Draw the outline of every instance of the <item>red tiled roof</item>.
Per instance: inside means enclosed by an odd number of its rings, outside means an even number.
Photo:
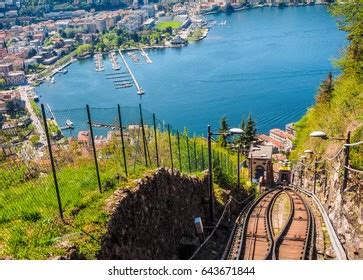
[[[287,137],[286,133],[287,135],[287,133],[279,129],[271,129],[270,131],[270,135],[271,133],[276,135],[278,136],[286,139]]]

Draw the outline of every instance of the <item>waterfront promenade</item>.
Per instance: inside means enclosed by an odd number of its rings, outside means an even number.
[[[44,129],[40,120],[34,111],[29,99],[29,95],[32,91],[32,87],[28,86],[22,86],[18,88],[22,99],[23,100],[25,101],[26,108],[30,115],[30,117],[37,133],[39,136],[39,142],[43,145],[47,144],[46,143],[46,137]]]

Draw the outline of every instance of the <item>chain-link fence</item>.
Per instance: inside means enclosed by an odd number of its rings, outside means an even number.
[[[197,173],[208,169],[208,157],[207,140],[202,137],[190,136],[187,130],[181,131],[175,130],[167,123],[157,119],[155,115],[139,107],[89,108],[53,111],[47,106],[42,106],[42,120],[43,128],[39,128],[41,136],[31,141],[25,137],[21,144],[13,145],[3,141],[0,163],[0,224],[5,227],[7,223],[17,220],[34,221],[45,218],[51,219],[58,216],[65,219],[86,206],[91,201],[113,189],[128,178],[138,178],[147,170],[163,167],[175,168],[184,173]],[[236,155],[213,143],[212,160],[216,178],[222,176],[237,179],[237,166]]]

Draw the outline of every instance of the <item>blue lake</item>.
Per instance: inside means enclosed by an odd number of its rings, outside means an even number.
[[[93,59],[73,63],[69,66],[67,75],[59,74],[55,76],[56,83],[43,83],[36,90],[41,97],[41,102],[47,103],[55,110],[67,110],[77,108],[84,108],[86,104],[94,107],[137,106],[141,102],[144,109],[156,114],[158,118],[170,123],[175,128],[182,129],[186,126],[191,133],[205,134],[208,123],[216,130],[221,116],[226,114],[231,126],[239,125],[242,117],[246,118],[250,112],[256,120],[258,132],[266,132],[273,127],[284,128],[286,123],[297,121],[313,103],[316,91],[328,72],[339,73],[332,65],[332,60],[338,57],[346,44],[345,33],[338,30],[334,18],[329,14],[324,6],[307,6],[303,7],[273,8],[253,9],[228,15],[223,14],[208,16],[218,22],[226,20],[228,24],[213,26],[206,39],[183,48],[148,51],[152,64],[135,64],[128,58],[132,70],[145,91],[145,95],[141,98],[136,93],[135,87],[116,91],[111,80],[107,79],[105,74],[113,71],[107,57],[105,59],[106,72],[95,72]],[[84,111],[75,114],[76,110],[56,113],[71,118],[77,126],[77,115],[83,115]]]

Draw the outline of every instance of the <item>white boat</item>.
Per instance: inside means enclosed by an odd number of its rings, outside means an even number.
[[[52,76],[51,81],[52,84],[55,83],[55,78],[53,77]]]
[[[66,122],[66,126],[69,128],[74,128],[73,122],[71,120],[67,119]]]
[[[63,70],[63,74],[65,74],[69,71],[66,69],[65,69]]]

